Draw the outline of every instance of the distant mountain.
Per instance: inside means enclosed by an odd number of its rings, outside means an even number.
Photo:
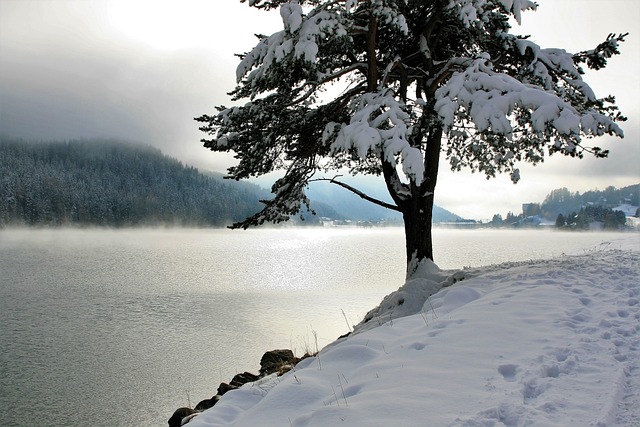
[[[325,181],[311,183],[308,193],[309,197],[312,201],[311,205],[313,209],[314,203],[321,202],[333,207],[333,209],[345,218],[362,221],[389,220],[401,220],[402,216],[399,212],[391,210],[364,200],[355,194],[343,188]],[[362,179],[352,185],[368,195],[377,199],[390,203],[392,203],[390,197],[384,188],[374,185],[371,181]],[[445,222],[462,220],[462,218],[438,206],[434,206],[433,213],[433,222]]]
[[[6,139],[0,140],[0,225],[80,225],[129,226],[159,224],[202,226],[220,226],[243,219],[261,209],[259,199],[268,197],[268,192],[257,186],[246,183],[229,182],[200,173],[197,169],[185,165],[153,148],[114,141],[27,142]]]

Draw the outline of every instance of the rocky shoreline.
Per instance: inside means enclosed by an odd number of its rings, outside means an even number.
[[[179,427],[185,425],[193,418],[203,411],[212,407],[217,403],[224,394],[231,390],[236,389],[247,383],[254,382],[261,378],[274,373],[281,375],[292,369],[297,363],[310,355],[306,354],[298,359],[290,349],[278,349],[265,352],[261,358],[259,374],[255,374],[248,372],[236,374],[229,383],[222,382],[218,387],[215,395],[208,399],[200,401],[194,408],[186,407],[182,407],[177,409],[168,420],[169,427]]]

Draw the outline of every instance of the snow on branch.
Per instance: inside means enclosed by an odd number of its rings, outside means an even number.
[[[258,68],[246,79],[250,81],[256,78],[262,77],[270,66],[274,61],[278,62],[291,53],[293,46],[291,40],[285,40],[285,31],[279,31],[268,37],[262,37],[259,43],[249,52],[244,55],[236,70],[236,79],[239,83],[253,68]]]
[[[390,27],[394,27],[402,33],[407,35],[409,32],[406,19],[398,9],[397,2],[386,0],[369,0],[370,2],[371,11],[376,18]]]
[[[346,37],[348,34],[339,11],[317,8],[305,15],[297,1],[290,1],[282,4],[279,11],[283,21],[284,30],[275,33],[270,36],[262,36],[260,41],[251,51],[244,55],[236,71],[237,83],[244,78],[250,83],[265,76],[268,70],[274,63],[289,62],[296,60],[302,60],[309,63],[316,62],[320,44],[324,39]]]
[[[528,10],[534,10],[538,7],[535,2],[528,0],[498,0],[494,2],[486,0],[450,0],[448,7],[456,11],[459,18],[467,28],[476,25],[482,27],[484,23],[489,19],[486,14],[487,10],[494,7],[494,3],[498,3],[506,13],[513,16],[520,25],[521,23],[521,12]]]
[[[232,224],[229,228],[241,228],[246,229],[252,226],[262,225],[266,222],[271,222],[275,224],[289,220],[291,216],[298,214],[304,206],[309,211],[313,213],[310,208],[310,202],[305,193],[307,183],[314,172],[314,168],[306,160],[297,159],[294,167],[289,168],[285,176],[277,180],[273,185],[271,190],[275,197],[268,200],[260,200],[265,206],[261,211],[242,221]]]
[[[535,78],[539,80],[546,90],[553,90],[559,79],[580,93],[586,100],[591,102],[596,101],[596,97],[592,89],[587,83],[583,81],[581,76],[583,72],[576,64],[574,60],[575,56],[569,53],[563,49],[551,48],[544,49],[529,40],[521,39],[516,39],[515,44],[521,55],[531,54],[532,58],[527,71]]]
[[[521,12],[528,10],[534,10],[537,8],[537,4],[529,0],[498,0],[500,4],[504,7],[507,12],[512,14],[518,23],[521,24]]]
[[[383,93],[366,93],[358,98],[349,124],[330,123],[325,127],[324,138],[325,142],[338,131],[330,148],[333,153],[355,151],[359,159],[364,159],[371,153],[382,153],[384,160],[391,164],[396,164],[396,156],[400,156],[403,169],[406,176],[418,182],[422,182],[424,174],[424,161],[422,153],[419,149],[410,145],[408,141],[410,133],[410,117],[406,110],[406,106],[395,98],[393,92],[389,90]]]
[[[516,107],[531,111],[530,123],[532,130],[539,134],[549,134],[551,127],[561,135],[570,136],[578,136],[582,134],[597,136],[608,134],[623,136],[623,132],[613,120],[593,110],[580,112],[575,107],[552,91],[543,89],[537,86],[523,83],[506,74],[494,72],[490,64],[487,54],[476,59],[464,72],[455,72],[446,84],[436,91],[437,100],[435,108],[446,129],[452,129],[461,113],[467,116],[479,132],[490,131],[494,134],[510,137],[513,131],[512,122],[514,111]]]
[[[282,5],[280,9],[280,14],[282,18],[285,30],[292,34],[299,29],[302,24],[302,16],[303,14],[301,6],[299,5],[297,1],[292,1]]]

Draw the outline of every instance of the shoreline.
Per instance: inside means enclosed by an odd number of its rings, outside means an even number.
[[[558,300],[562,294],[567,301],[558,307],[560,313],[573,307],[566,302],[573,301],[580,307],[593,307],[591,303],[592,299],[582,295],[592,291],[584,285],[558,280],[552,283],[543,278],[554,271],[565,276],[578,278],[593,275],[599,277],[602,268],[616,269],[621,274],[620,278],[626,280],[629,295],[636,295],[623,304],[634,311],[618,310],[616,317],[621,321],[632,320],[633,318],[640,319],[638,297],[640,297],[640,288],[632,282],[640,276],[640,255],[638,242],[634,240],[628,240],[628,245],[631,249],[607,249],[589,253],[545,260],[531,261],[511,262],[468,270],[465,279],[447,288],[442,289],[438,294],[434,295],[434,300],[430,302],[432,309],[422,310],[420,313],[403,317],[394,317],[389,321],[368,331],[353,335],[345,340],[337,340],[327,346],[315,357],[310,357],[295,367],[295,375],[287,374],[280,378],[261,378],[258,383],[244,386],[227,395],[218,402],[221,406],[210,411],[206,411],[199,415],[194,415],[190,422],[194,422],[193,426],[221,426],[234,425],[236,423],[228,420],[230,407],[234,407],[235,420],[241,425],[247,425],[248,420],[254,419],[260,411],[264,411],[263,420],[274,415],[273,410],[264,406],[261,402],[266,401],[267,396],[275,395],[267,400],[270,405],[280,402],[286,406],[284,396],[294,397],[286,390],[290,387],[301,387],[305,390],[304,395],[312,396],[318,394],[312,386],[311,390],[304,386],[307,381],[314,383],[319,382],[326,385],[319,387],[326,393],[326,398],[333,402],[329,407],[337,408],[342,407],[340,411],[347,420],[356,415],[348,408],[356,406],[357,397],[362,392],[353,392],[361,386],[353,386],[354,376],[363,377],[359,372],[367,372],[369,366],[378,366],[380,362],[373,363],[374,360],[385,359],[398,352],[403,353],[407,351],[402,349],[413,339],[414,343],[405,348],[412,348],[420,350],[431,348],[432,353],[437,351],[430,340],[436,340],[437,335],[433,335],[439,330],[439,325],[448,325],[453,328],[457,323],[452,323],[447,317],[464,317],[464,307],[472,307],[475,301],[481,301],[494,293],[503,296],[503,308],[518,300],[504,299],[510,295],[512,287],[521,288],[535,296],[538,288],[548,288],[549,296],[545,295],[544,299],[551,298],[548,304],[553,304],[553,294]],[[504,364],[497,366],[497,373],[503,376],[506,380],[505,387],[514,382],[519,382],[518,378],[523,371],[515,364],[508,364],[506,359]],[[573,368],[565,363],[569,358],[563,354],[557,358],[563,359],[563,363],[556,362],[557,366],[551,365],[548,378],[554,379],[562,378],[566,375],[574,375]],[[297,410],[293,407],[289,409],[294,414],[298,413],[297,417],[287,416],[295,427],[297,419],[306,419],[307,414],[300,418],[303,413],[307,413],[314,419],[321,416],[323,404],[321,403],[311,413],[306,410]],[[421,338],[413,338],[398,347],[394,342],[401,340],[405,330],[413,330],[417,328],[427,331]],[[371,406],[367,405],[372,414],[370,419],[363,414],[356,416],[354,423],[349,425],[366,426],[367,419],[371,420],[385,417]],[[425,369],[433,373],[433,369],[438,370],[437,364],[432,369],[424,367],[421,361],[412,357],[408,359],[403,358],[406,367],[414,366],[418,375]],[[628,377],[619,378],[624,384],[622,395],[625,399],[629,399],[632,394],[628,388],[639,386],[631,383]],[[618,401],[611,403],[608,410],[617,417],[627,416],[636,419],[639,415],[635,413],[621,413],[613,407],[620,403]],[[603,330],[601,339],[605,342],[612,336],[609,332],[605,330],[609,323],[602,321],[598,323],[590,323]],[[410,389],[416,387],[420,388],[422,384],[416,384],[408,379],[402,369],[397,372],[397,367],[392,371],[401,378],[407,378],[407,383],[406,387]],[[354,350],[344,351],[355,348],[367,354],[372,354],[370,348],[378,348],[375,359],[361,356],[354,356]],[[381,378],[381,372],[367,374],[361,384],[378,383],[372,378]],[[573,276],[573,267],[567,272],[563,264],[568,267],[574,265],[581,265],[586,272],[582,275],[577,272]],[[626,262],[632,261],[631,270],[611,262],[615,260]],[[624,350],[637,356],[638,346],[628,345]],[[524,285],[520,285],[509,277],[528,277]],[[622,362],[633,361],[629,356],[618,356],[614,354],[613,361],[618,359]],[[517,350],[508,345],[502,352],[518,354]],[[550,314],[538,313],[540,320],[548,322]],[[451,358],[460,360],[461,355],[457,352],[449,353]],[[414,355],[421,353],[430,358],[437,357],[437,355],[417,351]],[[468,419],[479,420],[486,416],[481,410],[477,418]],[[369,402],[365,392],[362,397],[362,404]],[[333,372],[339,376],[331,380],[331,374],[325,371]],[[628,368],[632,370],[640,368],[632,363]],[[467,370],[469,366],[461,363],[460,369]],[[326,386],[327,381],[334,385],[327,391]],[[605,260],[594,259],[594,254],[598,254]],[[633,336],[638,337],[640,328],[636,328]],[[536,334],[545,338],[544,329]],[[583,319],[584,315],[576,315],[574,319]],[[475,334],[482,331],[475,331],[473,327],[469,332]],[[456,405],[443,404],[446,409]],[[348,387],[343,392],[337,386]],[[439,426],[444,424],[436,422],[431,425]],[[598,307],[603,314],[607,311],[603,308]],[[513,327],[504,325],[500,327],[511,329]],[[279,412],[280,422],[285,421]],[[594,291],[598,289],[607,289],[600,285]],[[374,369],[378,371],[386,369],[379,367]],[[373,338],[380,335],[388,338]],[[606,360],[608,356],[603,353],[602,357]],[[508,312],[519,312],[522,308]],[[449,315],[445,316],[443,311],[448,311]],[[406,399],[413,401],[409,394]],[[458,340],[454,340],[451,345],[455,345]],[[271,425],[281,425],[274,421]],[[335,393],[334,399],[328,397]],[[397,397],[392,400],[398,404]],[[220,421],[225,418],[229,423]],[[451,393],[458,394],[452,388]],[[566,340],[571,334],[561,339]],[[215,415],[216,411],[220,412],[219,416]],[[570,321],[575,322],[572,315]],[[340,380],[342,374],[345,380]],[[531,285],[524,286],[530,281]],[[603,419],[610,419],[606,415]],[[336,368],[334,364],[342,367]],[[475,390],[481,395],[480,390]],[[349,365],[353,368],[345,368]],[[326,418],[320,418],[328,422]],[[406,425],[414,425],[410,422]],[[360,361],[353,365],[356,360]],[[306,403],[301,406],[307,407]],[[565,289],[571,291],[566,293]],[[606,367],[611,363],[607,362]],[[604,371],[602,375],[607,375]],[[341,381],[336,382],[336,378]],[[476,363],[484,363],[480,361]]]

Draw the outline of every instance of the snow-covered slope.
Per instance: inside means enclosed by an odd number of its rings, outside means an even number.
[[[630,217],[635,216],[638,209],[638,206],[636,206],[628,204],[622,204],[612,209],[616,211],[621,211],[624,213],[626,217]]]
[[[640,243],[636,234],[623,239],[628,247],[544,261],[505,264],[467,271],[467,277],[429,298],[420,312],[353,335],[329,345],[316,357],[305,359],[292,371],[280,377],[271,376],[225,394],[217,405],[194,418],[189,426],[418,426],[640,426]]]

